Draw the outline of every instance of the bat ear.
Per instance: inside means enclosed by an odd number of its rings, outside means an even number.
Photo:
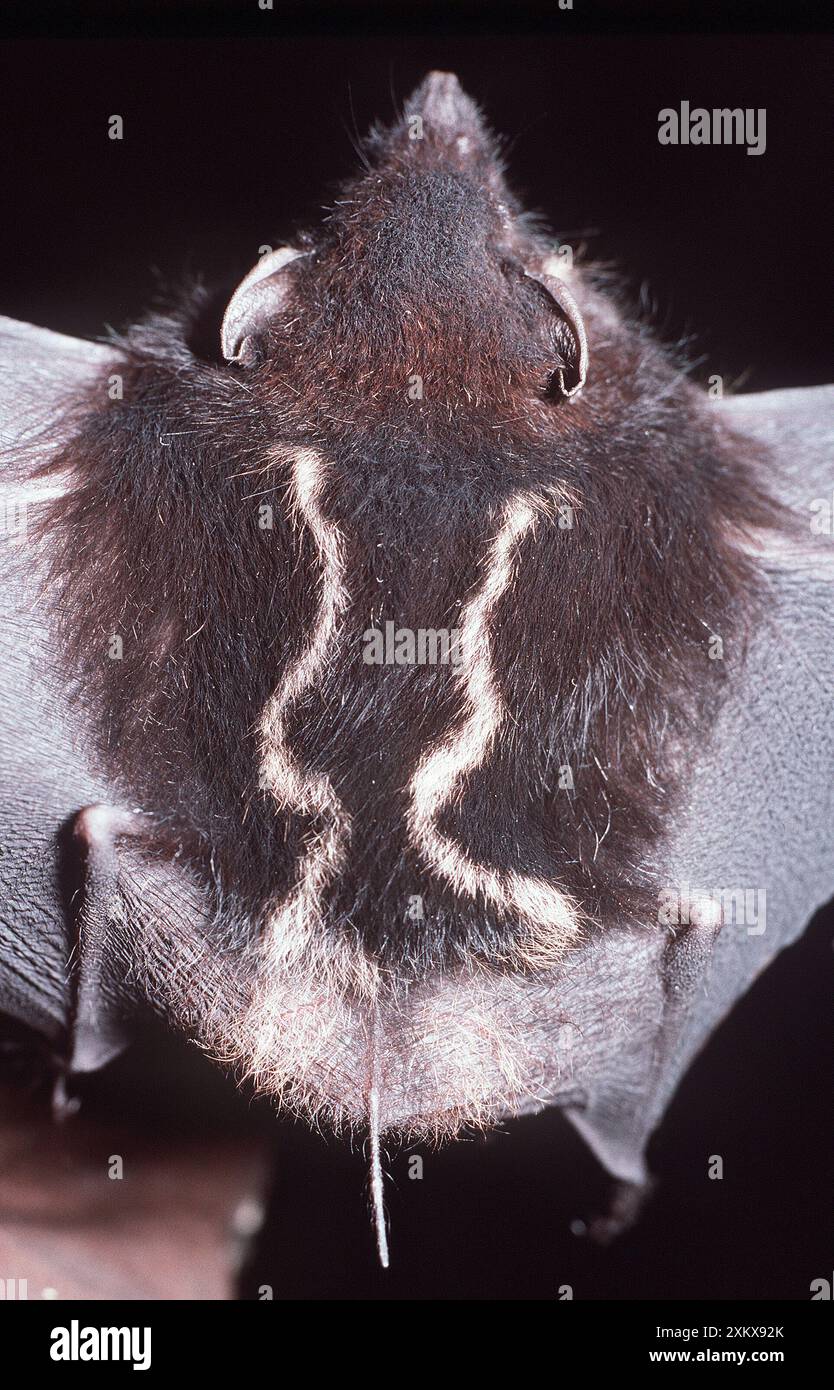
[[[227,361],[250,365],[254,358],[254,338],[265,329],[269,322],[280,310],[285,301],[288,284],[282,273],[288,264],[306,254],[292,247],[284,246],[265,254],[236,289],[225,311],[221,331],[222,354]]]
[[[560,278],[544,273],[533,275],[525,271],[525,278],[533,282],[558,318],[561,330],[559,334],[560,347],[564,344],[568,361],[559,363],[554,369],[554,380],[558,390],[563,397],[572,397],[579,393],[586,381],[589,359],[588,344],[583,318],[572,294]]]

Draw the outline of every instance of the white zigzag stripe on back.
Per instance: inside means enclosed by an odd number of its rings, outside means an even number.
[[[518,547],[533,528],[537,516],[548,504],[541,495],[523,491],[512,497],[506,505],[500,527],[488,551],[483,581],[465,606],[460,621],[462,665],[454,669],[469,708],[463,724],[456,726],[423,756],[410,785],[409,828],[424,858],[458,892],[474,898],[481,894],[506,917],[515,916],[535,931],[528,945],[520,943],[519,954],[526,955],[530,964],[544,963],[577,940],[580,916],[572,898],[544,879],[512,871],[502,872],[473,860],[454,841],[437,830],[437,820],[458,791],[464,776],[483,763],[498,737],[508,712],[497,686],[491,658],[489,622],[498,602],[512,584]]]
[[[349,605],[345,584],[344,540],[339,527],[325,518],[319,505],[327,464],[312,448],[297,448],[288,454],[293,469],[290,494],[293,513],[306,525],[313,537],[321,567],[318,610],[311,638],[297,661],[289,668],[265,709],[261,724],[261,781],[281,808],[321,815],[325,826],[308,841],[297,883],[270,920],[268,952],[272,965],[289,964],[301,957],[308,948],[312,928],[322,920],[321,893],[341,868],[352,827],[327,775],[304,770],[289,747],[285,720],[288,710],[332,663],[340,619]]]

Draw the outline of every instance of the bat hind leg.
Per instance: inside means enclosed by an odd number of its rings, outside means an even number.
[[[70,1002],[67,1045],[63,1070],[56,1083],[54,1106],[59,1117],[73,1112],[73,1102],[67,1091],[67,1078],[99,1070],[126,1046],[123,1024],[124,1007],[120,997],[120,979],[118,943],[121,904],[118,841],[126,837],[136,838],[146,832],[147,820],[140,814],[102,804],[83,807],[73,818],[68,844],[78,885],[71,906],[74,942],[70,957]]]

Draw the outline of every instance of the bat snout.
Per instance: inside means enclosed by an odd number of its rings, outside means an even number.
[[[430,72],[414,92],[406,105],[407,113],[417,113],[439,131],[445,132],[451,137],[466,135],[471,129],[481,127],[480,114],[474,101],[465,94],[455,73],[435,70]]]

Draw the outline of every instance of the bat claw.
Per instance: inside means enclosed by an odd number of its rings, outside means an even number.
[[[646,1183],[619,1182],[614,1186],[607,1212],[591,1217],[588,1221],[578,1220],[571,1223],[571,1230],[575,1235],[590,1238],[596,1245],[607,1246],[634,1226],[638,1221],[654,1189],[654,1182],[649,1179]]]
[[[68,1087],[66,1074],[62,1072],[56,1078],[53,1084],[51,1100],[51,1109],[54,1122],[60,1125],[71,1119],[81,1110],[81,1100],[79,1096],[71,1094]]]

